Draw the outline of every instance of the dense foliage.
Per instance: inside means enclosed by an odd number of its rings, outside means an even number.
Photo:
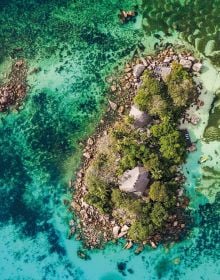
[[[137,93],[134,99],[135,104],[142,110],[146,112],[152,116],[152,122],[148,127],[142,128],[135,127],[132,118],[128,117],[121,121],[115,124],[110,134],[111,144],[109,151],[110,156],[105,155],[97,156],[93,163],[93,172],[87,178],[87,183],[89,191],[86,198],[88,202],[98,208],[101,212],[108,213],[113,216],[122,223],[130,223],[129,236],[132,240],[138,241],[142,241],[146,240],[155,233],[162,230],[170,214],[176,206],[177,200],[176,190],[179,186],[175,179],[178,165],[184,162],[185,158],[185,142],[182,135],[178,129],[178,120],[177,116],[187,105],[189,100],[194,94],[194,84],[191,76],[178,64],[173,64],[172,70],[165,83],[154,77],[153,73],[146,71],[143,76],[142,84]],[[117,180],[107,180],[106,178],[114,177],[118,178],[123,172],[138,166],[143,166],[150,172],[151,178],[151,183],[148,192],[143,196],[139,196],[119,191]],[[117,159],[109,163],[114,155]],[[114,165],[114,172],[111,171]]]
[[[168,106],[166,100],[165,100],[163,95],[164,89],[164,85],[158,80],[154,78],[152,73],[147,71],[146,71],[143,77],[142,85],[134,99],[135,104],[138,105],[138,106],[141,110],[146,111],[152,115],[164,116],[166,114]]]
[[[179,63],[174,63],[172,67],[172,69],[171,73],[168,77],[167,81],[168,91],[169,94],[172,99],[174,106],[178,107],[178,108],[187,106],[190,99],[194,98],[195,94],[195,86],[193,80],[187,71],[183,69],[182,65],[178,64]]]

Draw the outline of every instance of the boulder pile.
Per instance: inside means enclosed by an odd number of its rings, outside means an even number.
[[[9,76],[9,81],[5,84],[1,86],[0,87],[0,112],[2,112],[6,111],[9,107],[13,106],[16,108],[18,108],[21,102],[24,98],[26,96],[27,86],[26,81],[27,71],[27,67],[24,61],[23,60],[19,60],[13,64],[10,75]]]

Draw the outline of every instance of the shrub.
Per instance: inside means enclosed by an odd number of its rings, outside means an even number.
[[[160,96],[162,95],[154,95],[151,97],[150,104],[150,105],[148,109],[148,113],[151,115],[155,115],[161,117],[165,116],[167,113],[168,109],[167,102]]]
[[[130,238],[135,241],[139,241],[142,242],[144,241],[153,233],[154,229],[153,225],[151,223],[145,224],[142,223],[138,221],[135,221],[131,226],[128,233],[129,238]]]
[[[156,153],[153,153],[149,155],[148,159],[144,159],[143,162],[144,166],[147,170],[151,172],[152,177],[157,180],[162,178],[164,173],[163,170],[163,168],[161,164],[161,161]]]
[[[111,196],[111,200],[113,204],[116,208],[122,208],[126,207],[126,203],[127,199],[126,197],[126,193],[122,192],[117,188],[116,188],[112,190]]]
[[[167,79],[168,93],[172,99],[174,104],[177,108],[180,107],[185,107],[188,103],[189,98],[192,97],[194,98],[195,94],[195,85],[192,78],[187,71],[183,69],[182,65],[178,64],[179,63],[174,63],[172,66],[172,70],[170,74]]]
[[[155,181],[150,187],[149,196],[151,200],[159,202],[167,202],[169,199],[169,193],[166,186],[160,182],[159,181]]]
[[[161,95],[162,87],[161,83],[156,79],[153,76],[151,72],[147,71],[145,71],[145,73],[143,76],[142,84],[136,95],[134,99],[135,104],[141,109],[139,110],[148,111],[152,108],[151,104],[152,96],[159,96]]]
[[[180,164],[182,161],[183,163],[185,152],[185,145],[182,139],[181,135],[179,131],[173,131],[173,132],[163,136],[161,136],[159,141],[160,145],[160,151],[162,155],[165,159],[171,160],[175,163]]]
[[[99,209],[102,213],[106,213],[110,211],[111,209],[111,199],[110,201],[111,195],[111,190],[110,186],[105,183],[101,178],[91,175],[87,176],[86,181],[88,188],[88,193],[85,198],[86,201],[90,204],[94,206]]]
[[[153,209],[150,216],[152,221],[155,225],[156,227],[161,228],[166,220],[167,220],[168,216],[168,214],[166,210],[160,202],[156,202],[154,205]]]

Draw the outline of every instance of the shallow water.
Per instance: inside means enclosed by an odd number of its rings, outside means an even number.
[[[0,81],[4,78],[3,72],[7,70],[10,63],[10,57],[26,57],[30,68],[41,67],[41,71],[28,77],[30,89],[27,99],[19,112],[14,111],[0,116],[0,252],[0,279],[84,279],[88,280],[147,279],[219,279],[219,203],[219,155],[214,152],[219,150],[219,142],[209,142],[199,141],[197,153],[190,156],[183,170],[188,178],[187,187],[192,199],[191,205],[195,219],[195,226],[189,237],[179,244],[169,248],[147,249],[138,256],[134,256],[133,252],[122,250],[122,244],[108,246],[105,250],[88,252],[92,260],[84,261],[78,258],[76,252],[81,245],[78,241],[67,239],[70,214],[63,204],[63,199],[69,199],[68,181],[80,163],[81,152],[79,142],[92,132],[101,115],[105,103],[106,87],[105,77],[122,65],[132,54],[137,44],[143,43],[149,52],[157,41],[153,34],[160,31],[169,32],[186,40],[217,64],[217,52],[219,23],[217,13],[220,1],[190,1],[181,7],[178,1],[164,1],[164,6],[158,1],[148,1],[143,8],[143,19],[140,14],[136,22],[122,27],[118,22],[117,14],[120,8],[131,9],[138,1],[95,0],[53,0],[49,1],[37,0],[15,1],[0,1],[0,52],[1,70]],[[197,138],[202,137],[206,124],[215,125],[218,115],[213,110],[214,118],[208,116],[214,92],[219,88],[217,71],[207,62],[202,78],[208,92],[206,106],[200,113],[204,122],[196,129],[190,128],[191,136]],[[216,45],[202,49],[188,39],[193,31],[188,27],[200,29],[198,37],[205,41],[214,40]],[[197,164],[200,155],[209,152],[214,159],[203,166]],[[176,28],[174,22],[181,28],[186,15],[184,31]],[[211,22],[201,20],[204,13],[207,18],[212,17]],[[151,25],[146,29],[146,20],[149,16]],[[15,47],[23,47],[22,51],[14,51]],[[194,25],[197,17],[199,22]],[[168,40],[174,40],[172,35]]]

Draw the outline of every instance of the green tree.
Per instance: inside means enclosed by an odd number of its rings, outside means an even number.
[[[160,151],[162,155],[165,159],[172,160],[176,163],[180,163],[184,160],[185,150],[185,146],[182,140],[182,139],[181,135],[179,131],[173,131],[173,132],[163,136],[161,136],[159,141],[160,145]]]
[[[107,184],[102,180],[100,178],[90,174],[90,176],[87,176],[86,181],[86,183],[88,187],[88,192],[86,196],[85,195],[85,200],[90,204],[94,206],[104,213],[108,213],[111,209],[111,199],[110,201],[111,195],[111,189],[109,185]]]
[[[144,241],[152,234],[154,230],[154,225],[153,227],[152,223],[148,223],[144,224],[138,221],[135,221],[131,226],[128,233],[129,238],[130,238],[135,241],[143,242]]]
[[[155,182],[151,184],[149,194],[150,199],[154,201],[161,202],[167,202],[169,199],[169,193],[167,187],[162,183],[158,181],[155,181]]]
[[[179,108],[180,107],[184,107],[188,104],[188,100],[192,97],[194,98],[195,94],[195,83],[194,83],[192,78],[187,71],[183,69],[182,65],[178,64],[179,63],[174,63],[172,66],[172,70],[170,74],[167,79],[168,91],[169,94],[172,99],[175,106]]]
[[[168,216],[168,214],[166,210],[160,202],[156,202],[154,205],[153,209],[150,216],[153,223],[159,228],[161,228],[166,220],[167,220]]]
[[[148,111],[150,110],[152,106],[151,107],[152,96],[156,96],[154,95],[160,96],[162,91],[162,86],[160,82],[155,78],[151,72],[147,71],[146,70],[144,76],[143,74],[142,84],[136,95],[134,99],[134,103],[141,109],[139,110]]]
[[[157,180],[162,178],[163,174],[163,168],[161,164],[161,162],[157,154],[155,153],[151,153],[148,158],[143,160],[144,167],[149,171],[150,171],[153,178]]]
[[[151,115],[158,115],[156,116],[162,117],[166,115],[168,109],[167,102],[160,96],[162,95],[154,95],[151,97],[150,104],[150,105],[148,109],[148,113]]]
[[[174,126],[170,117],[169,116],[164,116],[159,124],[152,125],[150,129],[152,136],[157,137],[155,138],[160,138],[162,136],[166,135],[174,130]]]

